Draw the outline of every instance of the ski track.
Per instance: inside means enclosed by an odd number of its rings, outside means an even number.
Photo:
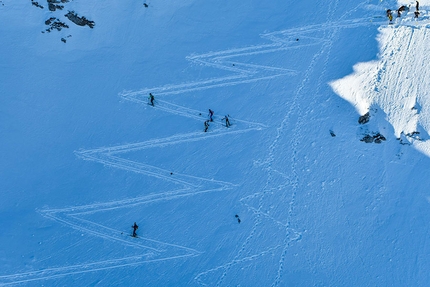
[[[262,35],[262,37],[274,41],[280,45],[285,42],[279,37],[292,37],[301,36],[302,33],[310,33],[319,32],[330,33],[329,37],[324,36],[324,40],[318,39],[315,42],[322,46],[319,52],[313,56],[312,60],[308,68],[304,74],[304,78],[297,90],[287,113],[277,130],[277,134],[269,149],[268,159],[260,164],[266,168],[268,176],[263,192],[250,195],[253,197],[259,197],[259,204],[258,209],[243,202],[250,196],[242,198],[241,201],[248,209],[256,215],[256,219],[248,237],[245,240],[237,254],[231,262],[202,273],[196,276],[196,280],[202,285],[206,285],[199,278],[211,271],[215,271],[223,268],[223,272],[217,281],[216,286],[221,286],[231,267],[237,264],[242,256],[257,230],[258,230],[262,222],[262,217],[269,218],[273,223],[284,227],[286,232],[283,246],[278,246],[275,248],[282,248],[281,257],[279,261],[277,275],[271,286],[279,286],[281,282],[281,278],[284,267],[284,261],[289,246],[293,242],[301,239],[302,234],[289,226],[293,213],[296,194],[299,183],[299,178],[296,170],[297,162],[296,153],[302,137],[300,131],[304,124],[304,119],[307,115],[302,115],[301,108],[298,104],[298,99],[304,97],[304,90],[309,81],[309,77],[314,70],[316,63],[325,55],[327,55],[323,66],[327,66],[330,51],[337,33],[342,29],[364,26],[385,24],[387,22],[369,22],[369,18],[363,18],[350,20],[333,22],[329,21],[323,25],[314,25],[295,29],[291,29]],[[273,173],[278,173],[289,181],[292,198],[289,204],[288,217],[288,221],[284,223],[272,217],[262,210],[266,193],[271,190],[271,182],[273,178]],[[292,179],[284,174],[272,168],[272,164],[275,160],[275,150],[283,131],[287,130],[291,114],[299,114],[298,119],[292,134],[297,135],[292,143]],[[321,89],[323,76],[325,73],[325,68],[317,85],[317,92]],[[359,4],[354,10],[347,13],[340,18],[342,19],[358,9],[363,4]],[[334,11],[330,10],[328,18],[333,18]],[[339,1],[335,1],[336,8]],[[253,256],[245,256],[248,258]]]
[[[220,69],[233,74],[233,75],[193,82],[132,91],[124,91],[119,94],[123,99],[141,104],[147,104],[147,94],[152,93],[157,95],[156,105],[150,108],[200,121],[204,113],[171,103],[159,98],[207,89],[243,84],[285,76],[295,76],[300,72],[290,69],[243,63],[232,59],[240,57],[279,52],[317,45],[322,47],[318,53],[314,55],[308,69],[303,73],[304,77],[293,98],[289,110],[277,130],[276,136],[270,147],[267,160],[260,164],[267,170],[268,177],[263,191],[243,198],[241,202],[256,215],[255,221],[250,233],[233,260],[225,264],[198,274],[195,279],[200,285],[206,285],[200,278],[205,275],[221,269],[223,273],[217,281],[216,286],[221,286],[230,269],[240,263],[253,260],[282,248],[277,275],[271,286],[279,286],[286,253],[291,242],[301,239],[301,233],[291,228],[290,223],[294,207],[299,178],[296,169],[296,154],[299,143],[299,136],[292,144],[292,175],[288,176],[272,168],[278,143],[282,134],[288,126],[290,114],[299,113],[298,99],[303,96],[303,91],[317,62],[332,46],[335,33],[342,29],[385,24],[385,21],[368,21],[373,18],[358,18],[360,19],[342,20],[295,28],[263,34],[262,38],[272,41],[272,43],[190,56],[186,58],[192,63]],[[65,276],[138,265],[146,263],[185,258],[197,256],[202,253],[191,248],[145,238],[131,238],[126,231],[116,230],[82,218],[85,215],[159,201],[165,201],[210,192],[231,190],[235,185],[231,183],[176,173],[173,177],[169,171],[147,164],[121,158],[121,154],[156,147],[162,147],[232,134],[236,134],[265,129],[267,125],[232,118],[233,126],[227,129],[223,127],[219,118],[214,117],[213,129],[206,133],[198,132],[175,135],[170,137],[95,149],[75,151],[76,155],[84,160],[95,161],[104,165],[169,181],[183,187],[178,189],[129,199],[57,209],[37,210],[45,217],[69,226],[79,231],[120,244],[142,249],[142,253],[135,256],[87,263],[0,276],[0,286],[5,286],[58,278]],[[266,194],[272,189],[271,184],[273,173],[279,173],[287,180],[292,192],[292,198],[289,204],[288,221],[284,223],[262,211]],[[284,227],[286,231],[284,245],[278,245],[256,254],[244,255],[247,247],[262,222],[262,217],[270,218],[276,224]],[[243,201],[251,197],[259,197],[259,208],[248,205]],[[300,134],[300,129],[304,123],[302,114],[294,129],[294,134]],[[326,33],[332,31],[330,38],[311,36],[322,32]],[[335,12],[329,12],[329,20]],[[296,37],[300,37],[300,42],[295,41]]]

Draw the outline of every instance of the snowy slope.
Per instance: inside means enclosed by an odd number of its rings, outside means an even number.
[[[421,141],[405,138],[413,147],[395,140],[402,133],[428,128],[426,96],[427,79],[425,52],[410,56],[426,49],[428,3],[421,1],[423,16],[417,23],[409,16],[388,27],[384,10],[404,4],[393,1],[299,1],[287,4],[283,1],[179,1],[149,2],[147,8],[137,1],[92,3],[78,0],[64,3],[65,9],[53,11],[24,2],[1,0],[0,37],[5,44],[0,47],[0,134],[1,159],[0,170],[0,220],[2,227],[0,234],[0,286],[424,286],[429,280],[429,248],[426,244],[429,218],[429,156],[414,149]],[[68,9],[95,22],[95,27],[77,26],[64,17]],[[380,132],[388,139],[380,144],[360,142],[365,132]],[[55,17],[70,27],[46,33],[45,20]],[[207,134],[203,130],[209,107],[216,112]],[[372,113],[369,124],[358,125],[358,117],[370,108]],[[233,127],[222,127],[222,118],[229,113]],[[138,238],[130,237],[133,222],[139,224]],[[155,108],[146,104],[149,92],[156,96]],[[402,62],[389,70],[381,67]],[[409,79],[398,81],[403,72]]]
[[[430,86],[428,70],[429,60],[427,52],[428,27],[430,23],[427,11],[421,9],[419,18],[415,19],[411,10],[408,14],[396,19],[396,24],[381,27],[378,39],[380,46],[380,52],[378,61],[356,64],[355,73],[341,80],[332,83],[333,88],[344,98],[356,106],[359,113],[363,115],[370,110],[375,114],[379,108],[386,114],[386,118],[393,127],[395,135],[402,143],[410,143],[430,156],[430,150],[428,132],[430,128],[430,116],[428,112],[430,103],[429,92]]]

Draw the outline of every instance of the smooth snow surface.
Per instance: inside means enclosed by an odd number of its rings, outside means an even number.
[[[0,0],[0,93],[0,226],[0,286],[426,286],[430,280],[429,232],[430,210],[428,133],[430,129],[428,59],[427,55],[430,1],[422,1],[419,20],[413,18],[415,3],[377,0],[313,1],[199,1],[193,0],[148,2],[107,0],[100,3],[79,0],[63,3],[64,10],[48,11],[46,2],[16,1]],[[72,10],[96,23],[94,29],[73,24],[63,15]],[[389,25],[385,9],[396,9],[403,4],[411,4],[410,11]],[[54,16],[70,27],[47,34],[45,21]],[[379,135],[387,139],[378,144],[362,142],[363,138]],[[216,112],[207,132],[203,131],[209,108]],[[370,122],[358,124],[359,116],[369,112]],[[147,105],[149,92],[155,95],[155,107]],[[136,239],[131,236],[133,222],[139,225]],[[229,115],[232,127],[225,127],[224,116]]]

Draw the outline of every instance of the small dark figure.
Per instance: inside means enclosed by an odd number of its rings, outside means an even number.
[[[225,124],[227,128],[230,126],[231,126],[228,115],[227,115],[221,120],[225,120]]]
[[[416,1],[416,11],[419,11],[419,1]]]
[[[420,12],[416,11],[414,12],[415,16],[414,18],[418,18],[420,14]]]
[[[154,101],[155,99],[153,95],[151,94],[153,93],[149,93],[149,100],[151,105],[154,106]]]
[[[204,131],[205,132],[207,132],[209,127],[209,120],[206,120],[204,123],[205,128]]]
[[[407,7],[403,5],[403,6],[400,7],[397,11],[397,17],[401,17],[401,13],[407,10]]]
[[[135,221],[133,227],[132,225],[133,231],[132,237],[137,237],[136,231],[138,228],[138,226]]]
[[[237,218],[238,223],[241,223],[241,221],[238,215],[236,213],[235,217]]]
[[[392,14],[392,10],[390,9],[388,9],[387,12],[387,17],[389,18],[390,22],[391,22],[393,18]]]
[[[209,110],[209,114],[210,122],[213,122],[213,120],[214,110],[213,112],[210,108]]]
[[[145,8],[148,8],[148,4],[145,3],[143,4]]]

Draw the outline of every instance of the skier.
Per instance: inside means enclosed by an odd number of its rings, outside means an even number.
[[[235,216],[239,224],[240,222],[241,224],[241,221],[238,215],[236,214]]]
[[[231,126],[228,115],[227,115],[221,120],[225,120],[225,124],[227,128],[230,126]]]
[[[204,123],[205,128],[204,131],[205,132],[207,132],[209,127],[209,120],[206,120]]]
[[[213,122],[213,120],[214,110],[213,112],[210,108],[209,110],[209,114],[210,122]]]
[[[138,228],[138,226],[135,221],[133,227],[132,225],[133,231],[132,237],[137,237],[136,231]]]
[[[415,18],[418,18],[420,14],[419,9],[419,1],[416,1],[416,11],[414,12]]]
[[[154,106],[154,101],[155,99],[153,95],[151,94],[153,93],[149,93],[149,98],[148,98],[150,102],[151,105]]]
[[[389,9],[387,11],[387,17],[388,17],[390,22],[391,22],[393,18],[392,14],[392,10],[390,9]]]
[[[397,11],[397,17],[401,17],[401,13],[405,11],[407,11],[408,8],[407,7],[403,5],[403,6],[400,7]]]

